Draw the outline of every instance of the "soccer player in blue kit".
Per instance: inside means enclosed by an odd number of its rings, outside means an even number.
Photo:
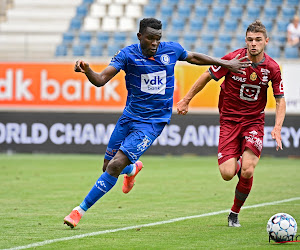
[[[203,54],[186,51],[179,43],[173,42],[160,42],[162,35],[162,26],[161,21],[153,18],[145,18],[140,21],[139,33],[136,35],[141,43],[128,46],[119,51],[112,59],[110,63],[102,72],[98,73],[94,72],[89,66],[89,64],[81,60],[76,61],[74,71],[84,73],[92,84],[98,87],[104,86],[110,80],[122,69],[126,74],[125,79],[128,92],[127,101],[123,113],[119,119],[112,134],[106,150],[103,166],[103,173],[96,182],[81,204],[73,209],[71,213],[64,218],[64,223],[72,228],[76,226],[86,211],[115,185],[120,174],[124,174],[124,180],[122,189],[124,193],[128,193],[132,188],[135,182],[134,178],[143,166],[142,162],[138,161],[141,155],[147,150],[169,122],[172,114],[174,83],[174,68],[177,61],[186,61],[192,64],[203,65],[216,65],[225,67],[234,72],[244,73],[243,69],[250,66],[251,62],[244,57],[238,59],[239,55],[230,61],[213,58]]]

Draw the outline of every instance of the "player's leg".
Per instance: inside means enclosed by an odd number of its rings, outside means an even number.
[[[228,218],[228,225],[235,227],[241,226],[238,220],[238,215],[242,206],[243,206],[252,188],[254,170],[259,160],[262,148],[263,134],[263,124],[256,125],[257,123],[253,125],[247,125],[242,131],[242,139],[243,137],[242,145],[242,149],[243,153],[242,158],[241,174],[238,182],[236,187],[235,194],[234,203],[231,209],[231,212]]]
[[[143,166],[142,162],[138,161],[141,155],[151,146],[155,139],[159,136],[163,129],[165,125],[165,123],[154,124],[148,123],[134,122],[133,129],[131,133],[125,140],[122,144],[120,148],[128,157],[132,161],[130,162],[135,162],[136,170],[130,174],[125,174],[123,183],[122,192],[126,193],[130,192],[133,187],[135,183],[135,178]]]

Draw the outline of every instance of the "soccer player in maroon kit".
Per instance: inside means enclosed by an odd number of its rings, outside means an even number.
[[[183,115],[187,114],[189,102],[199,92],[200,92],[211,79],[218,80],[225,76],[225,79],[221,85],[221,89],[219,97],[220,129],[218,152],[218,161],[220,173],[225,181],[230,181],[237,173],[239,177],[235,192],[234,203],[228,216],[228,225],[231,227],[240,227],[238,216],[239,212],[250,192],[252,186],[254,170],[259,160],[263,145],[264,127],[264,120],[265,116],[264,111],[267,101],[267,92],[269,80],[272,82],[273,93],[276,101],[276,109],[275,126],[271,133],[273,139],[275,139],[277,144],[276,150],[282,149],[281,134],[281,130],[285,115],[286,105],[284,97],[283,86],[280,69],[277,63],[263,51],[269,40],[265,26],[258,20],[248,26],[246,33],[246,48],[242,48],[235,51],[224,56],[223,59],[230,60],[239,54],[242,58],[247,55],[252,62],[252,66],[245,69],[245,75],[231,72],[225,68],[217,66],[213,66],[199,77],[184,98],[177,103],[177,113]]]

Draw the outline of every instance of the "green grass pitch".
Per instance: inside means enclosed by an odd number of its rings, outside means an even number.
[[[277,244],[268,242],[266,227],[268,219],[275,213],[284,212],[291,214],[300,225],[300,159],[274,158],[262,157],[256,169],[252,191],[247,200],[245,206],[277,201],[299,197],[292,201],[242,210],[239,217],[242,228],[227,228],[227,212],[169,223],[144,227],[140,225],[231,209],[237,177],[228,182],[222,180],[218,170],[216,157],[178,156],[145,156],[141,158],[145,166],[136,179],[136,185],[130,193],[122,194],[123,176],[120,177],[115,187],[86,213],[77,227],[72,230],[63,223],[63,218],[76,206],[81,202],[101,173],[103,159],[101,155],[0,155],[0,216],[0,249],[25,249],[28,244],[39,243],[33,249],[284,249],[300,249],[300,243]],[[74,236],[104,231],[104,233],[80,238]],[[105,231],[135,226],[136,228],[113,232]]]

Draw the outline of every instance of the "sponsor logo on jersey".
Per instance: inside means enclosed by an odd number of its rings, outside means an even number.
[[[146,59],[144,59],[136,58],[135,61],[139,61],[146,62]]]
[[[166,65],[170,63],[170,58],[167,54],[163,54],[162,56],[161,54],[160,60],[162,63]]]
[[[165,94],[166,84],[166,70],[162,71],[146,74],[142,74],[141,77],[141,91],[151,94],[159,94],[163,95]]]
[[[254,71],[250,76],[250,79],[251,81],[255,81],[257,79],[257,75]]]
[[[261,87],[256,85],[246,84],[242,84],[240,90],[240,98],[243,100],[252,101],[256,101],[260,92]]]
[[[263,75],[267,75],[271,72],[267,69],[261,68],[261,71]]]
[[[232,77],[233,80],[241,82],[245,82],[246,80],[246,78],[234,75]]]

